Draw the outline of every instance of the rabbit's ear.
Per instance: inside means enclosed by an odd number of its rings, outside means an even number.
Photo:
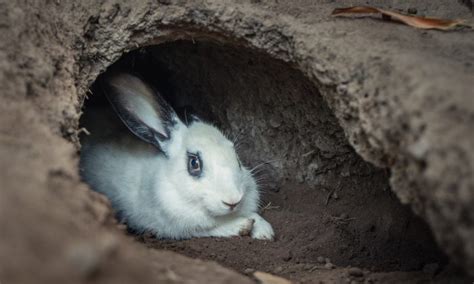
[[[183,106],[185,107],[180,107],[176,109],[178,115],[181,121],[184,122],[185,125],[189,127],[192,123],[197,122],[202,122],[202,120],[196,115],[194,110],[192,106]]]
[[[155,145],[158,149],[163,150],[160,143],[170,139],[170,130],[178,121],[177,115],[168,103],[163,99],[159,93],[136,76],[126,73],[115,73],[105,77],[101,85],[106,96],[112,105],[115,111],[131,132],[146,142]]]

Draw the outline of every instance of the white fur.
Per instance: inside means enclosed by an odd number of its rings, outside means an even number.
[[[130,227],[138,231],[150,231],[160,238],[180,239],[209,236],[224,237],[237,236],[242,229],[251,229],[251,237],[259,239],[273,239],[274,233],[270,224],[257,214],[259,195],[257,185],[249,170],[244,167],[239,168],[236,152],[232,143],[214,126],[201,122],[194,122],[188,127],[175,117],[178,122],[171,130],[171,139],[161,144],[166,156],[151,145],[140,140],[123,127],[118,131],[114,125],[121,122],[110,118],[115,115],[102,112],[91,113],[89,118],[91,135],[83,140],[81,156],[81,170],[83,178],[96,190],[108,196],[113,206]],[[199,178],[191,176],[187,169],[187,152],[200,152],[203,165],[203,176]],[[239,204],[232,210],[222,202],[235,203],[241,200]],[[150,118],[154,114],[143,114]],[[143,107],[141,111],[153,108]]]

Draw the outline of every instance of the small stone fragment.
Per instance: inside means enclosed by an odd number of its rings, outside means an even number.
[[[244,270],[244,274],[250,275],[251,274],[255,272],[255,269],[251,268],[245,268]]]
[[[280,277],[267,273],[259,271],[256,271],[253,275],[260,283],[265,284],[290,284],[292,283],[288,280],[284,278]]]
[[[279,266],[274,269],[274,273],[281,273],[283,271],[283,267],[281,266]]]
[[[329,262],[327,263],[323,266],[327,269],[333,269],[335,266],[331,263]]]
[[[317,258],[317,262],[321,263],[325,263],[325,258],[321,256],[318,256]]]
[[[292,256],[292,252],[289,250],[287,251],[283,254],[281,258],[282,258],[283,261],[287,261],[291,260]]]
[[[280,121],[276,118],[271,118],[269,122],[271,127],[275,128],[279,128],[277,127],[281,126],[281,121]]]
[[[303,267],[304,270],[311,270],[314,266],[315,265],[308,264],[304,264]]]
[[[350,276],[357,277],[362,277],[364,275],[362,270],[361,269],[356,267],[351,267],[353,268],[349,268],[348,273]]]

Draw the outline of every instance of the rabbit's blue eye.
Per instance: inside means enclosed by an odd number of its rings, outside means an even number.
[[[202,162],[200,158],[199,154],[188,153],[188,161],[187,165],[188,169],[188,173],[192,176],[196,177],[200,177],[202,173]]]

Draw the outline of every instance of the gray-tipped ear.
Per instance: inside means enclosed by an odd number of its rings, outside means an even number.
[[[190,126],[192,123],[197,122],[202,122],[202,121],[195,113],[194,109],[190,106],[182,106],[184,107],[177,108],[177,113],[181,120],[186,126]]]
[[[105,76],[101,82],[101,86],[105,94],[115,111],[131,132],[146,142],[152,144],[163,151],[162,146],[159,144],[169,139],[171,135],[170,130],[178,121],[177,115],[168,103],[163,99],[159,93],[136,76],[126,73],[113,73]]]

